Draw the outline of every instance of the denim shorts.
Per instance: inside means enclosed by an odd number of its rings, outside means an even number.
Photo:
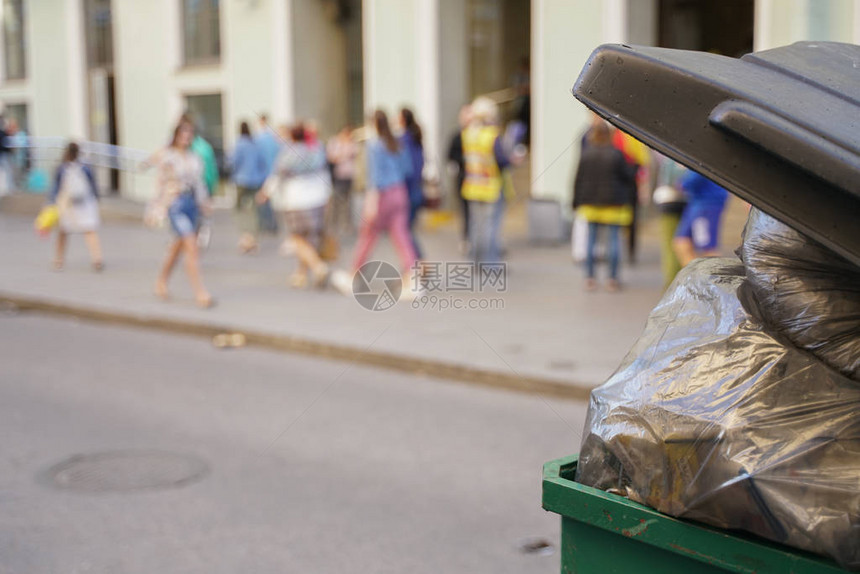
[[[690,238],[696,250],[709,251],[717,249],[719,244],[719,225],[724,206],[720,204],[715,205],[709,204],[700,205],[688,204],[677,227],[675,237]]]
[[[197,231],[199,224],[199,210],[195,199],[193,193],[183,193],[175,199],[168,209],[168,218],[172,228],[179,237],[185,237],[194,235]]]

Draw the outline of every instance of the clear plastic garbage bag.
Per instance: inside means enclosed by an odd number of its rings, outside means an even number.
[[[825,362],[855,380],[860,382],[860,268],[811,239],[758,210],[752,209],[744,233],[744,241],[740,253],[746,267],[746,275],[761,312],[764,322],[795,345],[812,353]]]
[[[860,385],[764,327],[741,263],[733,259],[701,259],[683,270],[650,316],[643,334],[609,381],[592,392],[577,472],[577,481],[606,490],[615,489],[629,498],[675,516],[701,521],[718,527],[743,530],[802,549],[829,555],[845,567],[860,568]]]

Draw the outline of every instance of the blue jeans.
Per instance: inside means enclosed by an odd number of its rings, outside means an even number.
[[[199,212],[194,195],[191,193],[183,193],[176,197],[169,207],[167,213],[169,221],[176,235],[180,237],[187,237],[196,234],[199,226]]]
[[[470,222],[469,227],[472,256],[475,262],[496,263],[501,262],[501,227],[505,206],[504,195],[495,202],[469,201]]]
[[[415,226],[419,212],[423,205],[410,202],[408,225],[412,243],[416,255],[419,259],[423,259],[423,252],[417,240]]]
[[[598,233],[601,228],[606,228],[608,233],[608,244],[607,255],[609,263],[609,278],[617,281],[620,255],[620,226],[616,225],[606,225],[592,222],[588,222],[588,231],[587,250],[585,264],[587,277],[592,280],[595,276],[595,251]]]

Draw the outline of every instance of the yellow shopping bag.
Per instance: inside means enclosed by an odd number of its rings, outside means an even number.
[[[59,210],[57,206],[52,204],[42,208],[34,223],[34,227],[39,234],[44,236],[50,233],[50,231],[59,223]]]

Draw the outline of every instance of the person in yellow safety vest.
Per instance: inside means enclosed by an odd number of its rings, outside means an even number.
[[[499,235],[504,209],[505,197],[504,191],[509,185],[510,178],[506,177],[505,170],[511,163],[503,148],[498,127],[498,109],[496,103],[488,98],[480,97],[473,102],[471,109],[472,115],[471,124],[462,132],[462,140],[465,170],[465,176],[461,192],[464,199],[469,203],[471,256],[476,263],[497,263],[501,261],[501,253]]]

